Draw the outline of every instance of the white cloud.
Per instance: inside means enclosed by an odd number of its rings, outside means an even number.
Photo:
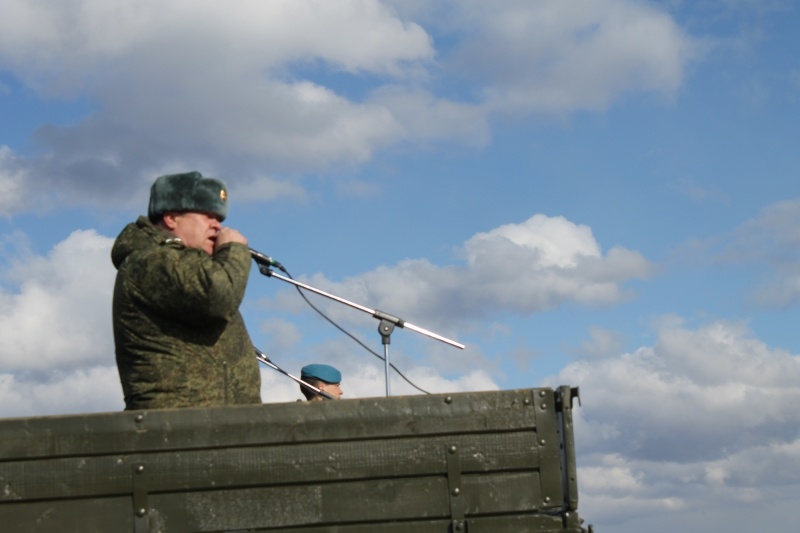
[[[719,187],[712,185],[700,184],[694,180],[685,178],[676,181],[673,187],[678,193],[697,203],[713,202],[725,205],[730,205],[730,198],[728,193]]]
[[[262,366],[261,371],[261,380],[262,382],[261,391],[262,402],[272,403],[291,402],[304,398],[297,383],[275,370]],[[288,371],[294,375],[299,378],[299,375]]]
[[[602,357],[620,354],[624,345],[624,340],[619,333],[607,330],[593,325],[589,330],[590,341],[582,342],[579,352],[594,357]]]
[[[600,109],[609,105],[620,93],[632,90],[642,90],[671,95],[680,86],[685,65],[694,55],[695,44],[664,11],[651,3],[624,0],[545,1],[532,2],[516,1],[492,3],[474,0],[438,3],[433,7],[412,2],[393,2],[397,9],[447,33],[460,33],[469,30],[441,60],[450,73],[482,84],[487,105],[496,110],[517,114],[528,112],[567,112],[577,109]]]
[[[395,396],[423,394],[419,389],[432,393],[497,390],[498,386],[490,376],[482,369],[462,369],[464,374],[449,379],[442,376],[438,369],[416,365],[409,368],[401,368],[405,365],[400,365],[401,370],[408,380],[420,389],[414,387],[404,380],[393,371],[390,373],[391,385],[391,394]],[[343,376],[343,382],[342,387],[346,398],[381,397],[386,395],[386,373],[382,362],[364,364],[362,358],[353,357],[342,366]]]
[[[106,364],[113,355],[113,341],[111,335],[111,298],[115,273],[110,261],[111,239],[99,235],[92,230],[73,232],[68,238],[54,247],[48,257],[26,257],[19,259],[5,275],[19,284],[19,293],[0,292],[0,336],[3,340],[2,368],[6,370],[21,370],[44,371]]]
[[[444,139],[459,141],[469,146],[482,147],[490,141],[489,117],[485,108],[479,105],[459,102],[440,97],[430,92],[421,90],[415,87],[409,88],[397,85],[392,85],[377,89],[369,101],[383,108],[391,110],[393,117],[403,134],[403,138],[418,144],[424,144]]]
[[[259,202],[267,200],[272,200],[280,198],[294,200],[298,202],[303,202],[307,200],[307,195],[305,190],[297,183],[285,180],[282,180],[260,175],[245,181],[240,182],[231,187],[229,192],[238,201],[242,203],[249,202]]]
[[[764,209],[758,216],[742,225],[735,233],[735,253],[744,251],[743,256],[752,260],[765,261],[773,267],[772,277],[759,288],[754,295],[755,301],[762,305],[774,307],[784,307],[800,301],[800,256],[796,251],[800,242],[800,199],[796,198],[773,204]]]
[[[270,346],[271,352],[285,352],[290,350],[301,339],[301,334],[296,325],[280,318],[272,318],[261,323],[259,329],[260,332],[266,334],[267,338],[266,344]]]
[[[224,5],[208,1],[179,1],[167,3],[148,1],[122,2],[111,8],[100,0],[81,0],[38,6],[6,0],[11,6],[0,33],[5,33],[3,55],[16,74],[42,90],[83,91],[102,106],[102,111],[73,131],[55,131],[46,136],[52,144],[68,142],[62,136],[94,138],[98,142],[111,132],[118,143],[120,135],[147,135],[153,143],[168,146],[180,139],[182,145],[213,146],[224,153],[299,159],[323,159],[333,157],[363,159],[393,128],[391,115],[384,109],[352,103],[311,80],[294,80],[282,72],[294,64],[321,62],[354,74],[363,71],[392,77],[403,75],[408,64],[430,60],[433,54],[428,35],[416,24],[401,22],[376,1],[335,3],[238,1]],[[107,150],[113,144],[102,142],[99,151]],[[28,32],[28,25],[42,30]]]
[[[0,216],[4,215],[7,216],[24,210],[29,207],[28,198],[24,191],[24,171],[20,169],[17,159],[13,152],[8,146],[2,145],[0,148],[0,188],[3,192],[0,198]]]
[[[793,406],[800,400],[800,357],[764,345],[741,323],[713,322],[692,331],[673,319],[661,322],[657,343],[611,359],[579,361],[569,365],[548,382],[554,385],[565,383],[581,387],[582,406],[575,411],[583,515],[604,523],[635,520],[639,516],[668,516],[672,511],[691,512],[704,508],[715,512],[738,504],[755,505],[799,496],[800,439],[797,429],[800,418]]]
[[[378,1],[367,1],[328,3],[289,0],[265,2],[250,0],[233,0],[224,6],[212,0],[176,0],[167,4],[154,0],[134,0],[118,2],[112,7],[101,0],[67,0],[54,4],[34,4],[20,0],[3,0],[4,17],[0,27],[2,58],[24,74],[46,77],[48,82],[88,80],[86,73],[98,68],[112,68],[121,60],[141,73],[169,65],[164,74],[201,76],[203,66],[214,65],[222,69],[218,75],[278,66],[285,62],[321,59],[349,71],[365,70],[398,74],[404,70],[406,62],[430,58],[433,54],[428,35],[416,24],[399,20]],[[155,51],[160,54],[142,62],[142,57]]]
[[[25,374],[27,373],[5,374],[0,372],[0,418],[74,414],[97,412],[113,412],[122,410],[124,406],[122,391],[116,366],[88,366],[70,370]],[[48,374],[43,379],[42,374]]]
[[[562,268],[575,267],[578,257],[597,257],[601,254],[599,247],[594,239],[590,228],[586,226],[576,226],[569,223],[562,217],[549,217],[542,215],[536,215],[521,224],[508,224],[485,233],[481,233],[471,238],[465,246],[468,263],[472,265],[481,260],[496,260],[499,266],[506,262],[506,258],[485,253],[485,249],[493,242],[503,242],[508,241],[521,248],[535,250],[537,254],[537,268],[557,267]]]
[[[800,301],[800,256],[797,252],[800,242],[800,198],[793,198],[768,205],[755,217],[745,222],[728,234],[705,243],[693,243],[698,247],[706,247],[714,251],[713,259],[722,264],[750,264],[768,267],[759,284],[751,293],[752,302],[760,306],[778,308],[786,308]]]
[[[109,4],[101,0],[67,0],[53,4],[3,0],[3,17],[0,23],[0,66],[45,97],[84,101],[87,115],[68,126],[42,125],[35,135],[38,156],[22,162],[32,190],[47,190],[62,202],[106,204],[111,199],[121,202],[140,192],[158,171],[192,161],[191,168],[223,169],[260,198],[303,198],[299,184],[284,184],[264,176],[300,173],[368,161],[377,151],[401,143],[457,142],[479,147],[490,141],[490,123],[494,113],[562,112],[603,107],[628,90],[671,92],[679,85],[691,42],[665,13],[648,4],[621,0],[567,4],[560,2],[443,2],[435,7],[436,19],[425,9],[373,0],[328,3],[305,0],[216,2],[208,0],[128,0]],[[444,31],[445,42],[435,49],[434,30]],[[266,179],[269,186],[259,187],[256,182]]]
[[[476,319],[501,310],[525,315],[553,308],[568,302],[577,302],[587,305],[611,305],[629,297],[622,285],[629,280],[648,276],[652,267],[640,253],[615,246],[604,256],[589,227],[575,224],[561,217],[534,216],[519,224],[510,224],[473,236],[463,246],[464,266],[437,266],[424,259],[405,260],[394,266],[386,266],[336,284],[319,273],[304,281],[312,286],[358,303],[367,303],[377,309],[391,309],[400,316],[413,316],[427,324],[444,328],[452,327],[454,320]],[[280,307],[300,305],[293,296],[278,298],[273,304]],[[346,319],[348,315],[339,307],[327,307],[334,318]]]

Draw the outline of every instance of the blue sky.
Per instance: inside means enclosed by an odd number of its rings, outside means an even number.
[[[114,273],[108,254],[116,234],[146,209],[149,185],[160,174],[192,170],[227,180],[231,202],[228,224],[246,234],[252,247],[278,259],[294,278],[363,306],[388,312],[467,346],[461,351],[404,328],[393,332],[390,360],[415,384],[433,393],[567,384],[581,387],[582,406],[576,413],[582,514],[601,531],[745,531],[766,523],[783,532],[800,527],[794,508],[800,495],[800,417],[792,406],[800,397],[800,343],[796,334],[800,288],[798,169],[800,165],[800,6],[787,0],[626,1],[245,1],[65,0],[55,3],[0,0],[0,417],[115,411],[124,406],[114,363],[110,310]],[[316,315],[288,283],[261,276],[254,267],[242,310],[255,343],[283,369],[295,374],[308,362],[328,362],[343,370],[345,398],[383,395],[383,363]],[[311,295],[312,301],[376,352],[383,353],[375,319],[346,306]],[[293,401],[300,396],[295,383],[264,367],[262,397],[265,402]],[[394,394],[419,393],[395,376]]]

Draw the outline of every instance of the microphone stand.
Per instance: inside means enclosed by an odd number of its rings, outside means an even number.
[[[258,262],[260,273],[268,277],[274,277],[286,282],[357,309],[370,315],[380,320],[378,330],[381,336],[384,349],[384,353],[386,392],[387,397],[391,396],[390,379],[390,368],[389,351],[390,337],[395,327],[407,328],[460,349],[465,349],[464,345],[412,324],[400,318],[378,310],[371,309],[326,292],[311,286],[283,276],[274,272],[266,265]]]
[[[327,400],[339,399],[327,392],[317,388],[301,379],[296,377],[280,368],[276,365],[262,352],[258,348],[254,347],[257,359],[266,365],[289,377],[303,387],[319,395]]]

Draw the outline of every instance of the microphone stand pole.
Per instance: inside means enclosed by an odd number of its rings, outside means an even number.
[[[319,395],[327,400],[339,399],[327,392],[317,388],[301,379],[296,377],[280,368],[276,365],[262,352],[257,348],[254,347],[257,359],[266,365],[289,377],[303,387]]]
[[[380,320],[378,330],[381,336],[384,349],[386,392],[387,397],[391,395],[390,382],[390,370],[389,351],[390,337],[395,327],[399,327],[409,329],[463,350],[465,345],[439,335],[410,323],[400,318],[378,310],[371,309],[326,292],[309,285],[302,283],[288,277],[277,274],[264,264],[258,263],[260,273],[268,277],[274,277],[286,282],[357,309],[370,315]]]

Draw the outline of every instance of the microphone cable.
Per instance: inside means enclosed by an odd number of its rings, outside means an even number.
[[[379,354],[365,344],[359,339],[339,325],[326,315],[310,301],[300,287],[295,285],[295,288],[308,305],[327,321],[340,331],[349,337],[373,355],[382,361],[385,361],[385,357]],[[389,365],[398,375],[414,388],[425,394],[431,394],[431,393],[421,388],[415,384],[400,371],[394,364],[390,362]],[[281,269],[289,278],[294,279],[286,269],[281,266]]]

